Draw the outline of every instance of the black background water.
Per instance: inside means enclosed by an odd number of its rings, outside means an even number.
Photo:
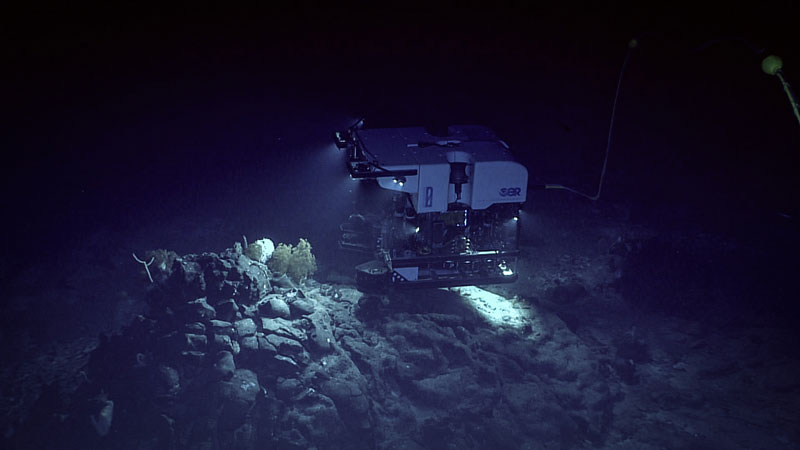
[[[619,101],[603,202],[630,207],[631,218],[680,229],[697,227],[744,236],[773,236],[774,229],[796,231],[797,193],[794,184],[800,131],[777,80],[761,73],[759,56],[744,41],[784,57],[788,81],[798,80],[797,50],[790,22],[798,10],[788,2],[748,9],[597,6],[436,6],[315,7],[238,10],[198,8],[145,10],[133,4],[95,9],[47,7],[5,14],[3,113],[5,252],[19,263],[33,263],[43,255],[70,251],[99,229],[134,230],[180,219],[198,227],[221,226],[217,242],[168,241],[154,235],[152,245],[182,252],[220,250],[242,235],[292,242],[307,236],[323,258],[331,262],[336,224],[352,211],[351,187],[329,137],[362,115],[374,126],[462,123],[485,123],[509,141],[535,183],[562,183],[593,191],[601,165],[617,78],[631,38],[639,36],[639,46],[632,52]],[[534,193],[528,208],[542,195],[564,194]]]

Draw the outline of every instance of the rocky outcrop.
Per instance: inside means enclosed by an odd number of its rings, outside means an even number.
[[[101,443],[110,448],[134,448],[148,441],[147,448],[279,448],[283,449],[510,448],[564,447],[585,442],[602,443],[612,419],[612,407],[621,396],[618,378],[611,375],[558,318],[536,310],[533,305],[519,304],[539,316],[537,327],[548,321],[548,329],[497,327],[485,321],[454,292],[440,291],[439,309],[426,298],[366,297],[352,287],[323,285],[310,280],[301,286],[274,279],[268,267],[233,250],[220,254],[187,255],[176,259],[169,275],[150,292],[150,313],[140,317],[122,333],[103,343],[93,354],[90,375],[96,389],[105,391],[119,413]]]

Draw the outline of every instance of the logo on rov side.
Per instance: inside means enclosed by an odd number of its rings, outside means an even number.
[[[426,187],[425,192],[425,207],[432,207],[433,199],[433,187]]]
[[[499,195],[505,197],[520,196],[521,194],[521,188],[517,187],[510,187],[508,188],[501,188],[499,191]]]

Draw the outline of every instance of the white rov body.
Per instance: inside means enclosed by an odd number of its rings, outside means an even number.
[[[507,145],[485,126],[449,126],[445,132],[434,134],[421,127],[365,129],[356,126],[335,135],[336,145],[347,153],[347,166],[352,178],[375,180],[381,188],[395,192],[393,198],[382,211],[368,219],[363,214],[355,214],[339,228],[342,232],[341,248],[373,254],[375,259],[356,266],[356,279],[360,287],[368,289],[389,286],[408,287],[433,287],[514,282],[517,278],[516,269],[519,229],[518,212],[527,195],[527,169],[515,161]]]
[[[480,126],[451,126],[449,136],[432,136],[423,127],[358,130],[358,136],[366,152],[375,164],[389,172],[416,171],[417,175],[378,177],[378,182],[382,188],[410,194],[414,208],[419,213],[448,211],[449,205],[458,203],[472,209],[485,209],[493,204],[504,203],[521,203],[526,200],[527,186],[527,169],[515,161],[506,144],[497,138],[490,129]],[[457,186],[451,179],[454,163],[462,163],[467,182],[461,183],[460,195],[456,193]]]

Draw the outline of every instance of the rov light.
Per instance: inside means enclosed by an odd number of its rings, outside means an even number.
[[[508,267],[508,266],[505,262],[501,262],[499,265],[499,269],[500,269],[503,276],[512,276],[514,273],[512,269]]]
[[[346,138],[342,133],[343,132],[336,131],[334,134],[334,139],[336,147],[340,150],[342,150],[347,149],[350,145],[350,144]]]
[[[397,184],[402,187],[405,183],[406,182],[406,178],[402,176],[398,177],[396,177],[393,179],[393,183]]]

